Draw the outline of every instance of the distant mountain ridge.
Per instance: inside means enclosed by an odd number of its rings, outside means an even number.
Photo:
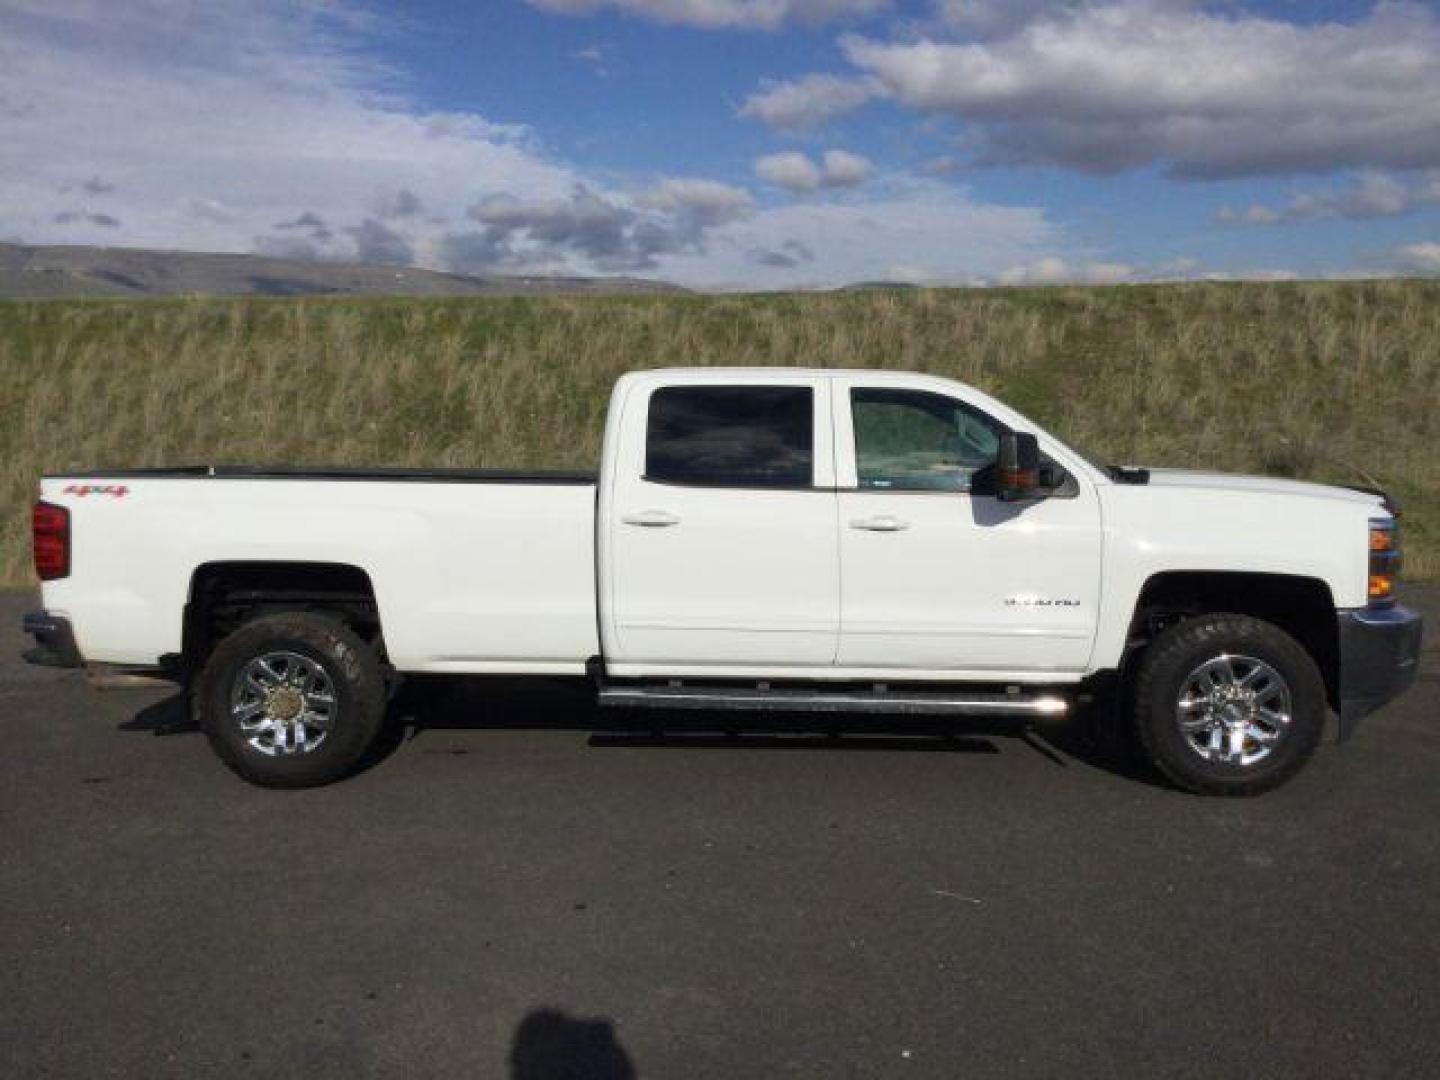
[[[572,294],[682,293],[689,290],[662,282],[624,277],[475,276],[412,268],[356,263],[304,261],[259,255],[77,246],[36,246],[0,242],[0,299],[161,297],[191,295],[239,296],[370,295],[411,296],[502,296]]]

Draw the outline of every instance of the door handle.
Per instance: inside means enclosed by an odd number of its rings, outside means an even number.
[[[677,525],[681,521],[678,516],[667,511],[655,509],[651,509],[637,513],[629,514],[622,516],[622,522],[628,525],[653,528]]]
[[[909,522],[890,515],[878,515],[874,517],[855,519],[850,522],[851,528],[879,532],[898,532],[909,528]]]

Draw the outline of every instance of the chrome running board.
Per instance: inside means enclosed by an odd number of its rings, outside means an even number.
[[[799,688],[735,687],[668,685],[627,685],[602,684],[598,691],[598,703],[605,707],[898,714],[996,717],[1003,716],[1062,716],[1070,710],[1069,700],[1055,693],[969,693],[879,689],[861,690],[834,690]]]

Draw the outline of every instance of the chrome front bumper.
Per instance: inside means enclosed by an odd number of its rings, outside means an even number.
[[[1359,721],[1407,689],[1415,679],[1419,665],[1423,620],[1420,614],[1399,604],[1339,612],[1339,651],[1340,655],[1339,694],[1340,737],[1343,741],[1352,734]]]

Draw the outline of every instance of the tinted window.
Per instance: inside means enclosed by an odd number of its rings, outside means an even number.
[[[929,490],[970,491],[978,483],[977,474],[987,475],[995,460],[1002,427],[995,421],[964,404],[943,395],[917,391],[868,388],[851,391],[852,414],[856,446],[857,479],[860,487],[896,490]]]
[[[813,481],[813,394],[809,387],[676,386],[658,389],[650,398],[647,435],[646,478],[657,481],[714,486],[757,487],[809,487]]]

